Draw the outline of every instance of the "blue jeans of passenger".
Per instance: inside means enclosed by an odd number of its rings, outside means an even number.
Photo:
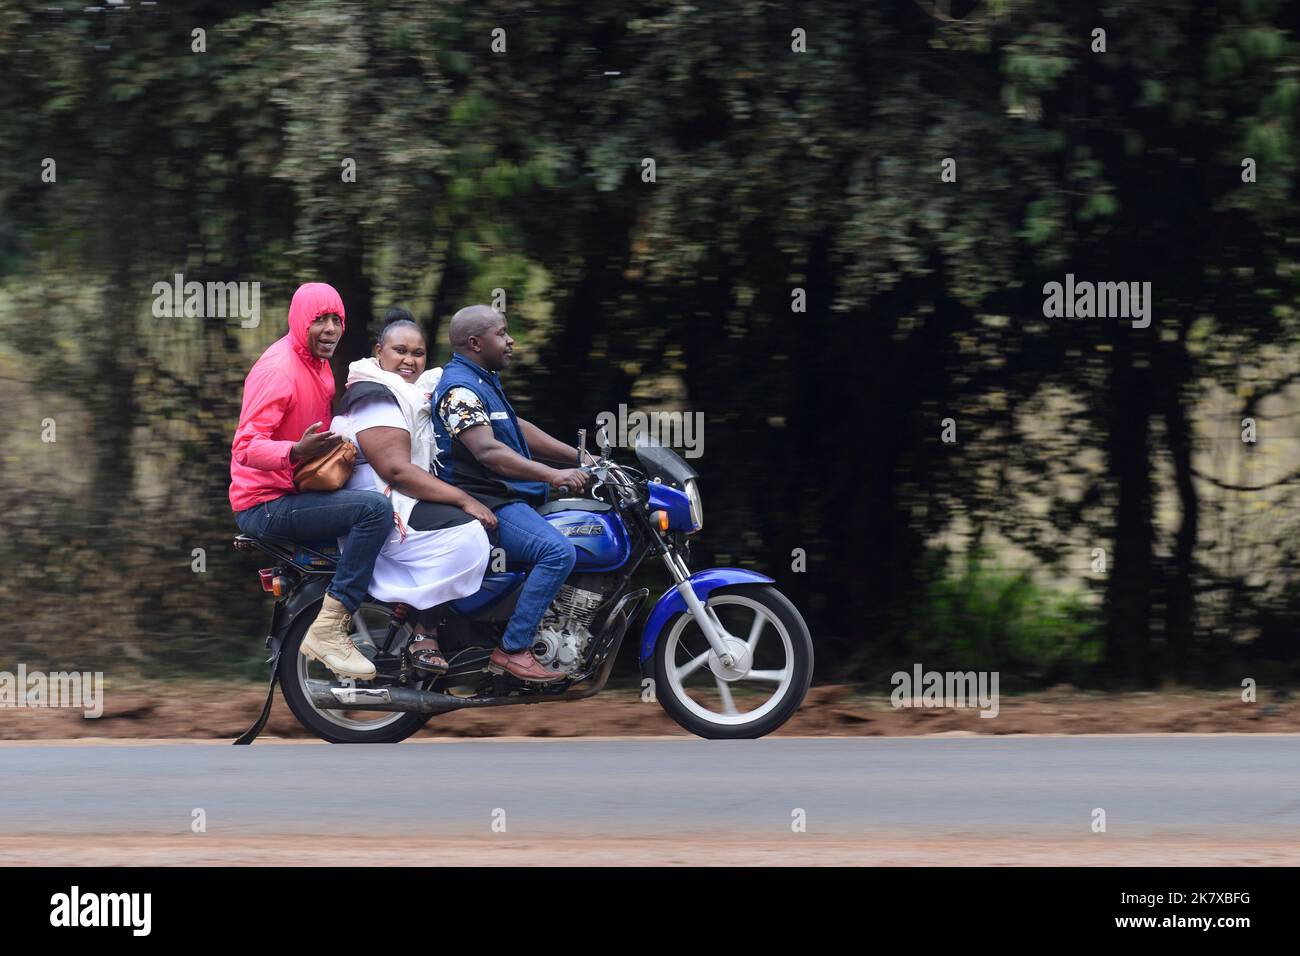
[[[265,535],[306,543],[328,539],[345,538],[336,571],[327,592],[338,600],[353,614],[360,605],[370,584],[377,555],[394,529],[394,514],[390,500],[376,491],[345,489],[329,492],[311,492],[288,494],[235,514],[236,523],[244,534],[257,537]]]
[[[507,653],[515,653],[531,646],[542,617],[574,567],[576,554],[573,544],[526,503],[513,502],[495,509],[498,525],[498,540],[510,565],[520,564],[530,567],[516,606],[503,637],[502,646]]]

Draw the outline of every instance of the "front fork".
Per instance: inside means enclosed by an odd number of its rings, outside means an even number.
[[[684,560],[669,548],[665,547],[660,556],[673,577],[685,603],[700,626],[710,647],[717,656],[722,667],[731,668],[736,664],[735,655],[731,652],[729,641],[738,640],[727,631],[714,611],[701,602],[689,582],[690,572]]]

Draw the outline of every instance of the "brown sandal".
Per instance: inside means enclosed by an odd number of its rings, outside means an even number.
[[[449,670],[449,666],[438,645],[437,636],[416,634],[411,642],[407,647],[412,665],[416,670],[436,676],[444,675]]]

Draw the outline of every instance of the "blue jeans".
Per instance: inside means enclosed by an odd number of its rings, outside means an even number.
[[[503,637],[502,648],[508,653],[514,653],[531,646],[544,614],[576,564],[575,546],[531,507],[523,502],[513,502],[495,509],[498,525],[498,540],[509,564],[523,564],[531,567],[522,587],[518,601]]]
[[[288,494],[235,514],[236,523],[244,534],[257,537],[267,535],[307,544],[327,539],[346,538],[334,576],[327,592],[341,602],[353,614],[363,601],[372,578],[375,559],[394,528],[393,508],[388,498],[376,491],[345,489],[332,492],[311,492]]]

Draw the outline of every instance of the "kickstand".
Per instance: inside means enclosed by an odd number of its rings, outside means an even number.
[[[266,701],[258,719],[248,730],[235,741],[233,745],[250,745],[261,732],[268,721],[273,702],[278,673],[278,662],[280,654],[280,647],[278,643],[269,662],[270,666],[270,679]]]

